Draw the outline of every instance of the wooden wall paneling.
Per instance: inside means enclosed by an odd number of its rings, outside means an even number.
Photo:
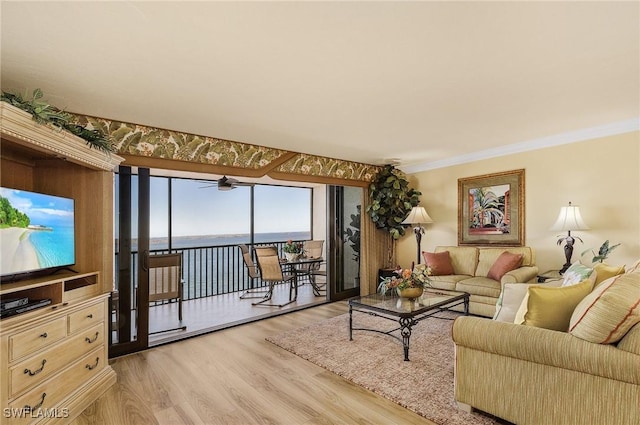
[[[6,145],[3,140],[0,149],[2,156],[0,163],[0,184],[4,187],[26,190],[33,190],[33,163],[29,163],[28,161],[22,161],[7,152],[5,148]]]

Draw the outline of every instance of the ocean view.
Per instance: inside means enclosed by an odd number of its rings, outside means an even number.
[[[245,244],[250,243],[250,234],[230,234],[228,235],[198,235],[173,237],[172,242],[172,248],[176,249],[232,245]],[[311,238],[310,232],[277,232],[275,233],[256,233],[254,242],[259,243],[278,242],[285,241],[289,239],[296,240],[306,240]],[[150,251],[167,249],[169,245],[168,238],[150,238]],[[132,251],[137,251],[137,239],[132,239]]]
[[[249,289],[250,280],[243,264],[239,249],[235,245],[250,243],[250,234],[237,234],[235,235],[210,235],[174,237],[171,244],[173,249],[183,250],[183,276],[185,281],[184,294],[184,300]],[[308,232],[276,232],[255,234],[255,243],[283,242],[289,239],[296,240],[310,240],[312,235]],[[168,238],[150,238],[150,252],[168,250]],[[137,259],[137,240],[132,240],[132,247],[133,256]],[[135,288],[137,275],[133,273],[134,285]],[[198,249],[205,247],[214,247],[207,249]]]
[[[74,230],[73,226],[68,226],[56,225],[49,231],[39,230],[31,231],[29,235],[29,240],[35,249],[40,267],[43,268],[54,267],[62,265],[71,265],[75,263],[74,252]]]

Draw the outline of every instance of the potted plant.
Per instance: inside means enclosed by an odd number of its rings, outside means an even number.
[[[360,243],[361,209],[361,205],[357,205],[357,210],[356,214],[351,214],[350,216],[351,220],[349,224],[349,227],[345,229],[344,233],[345,239],[349,242],[350,246],[353,251],[353,259],[359,266],[360,254]],[[356,286],[359,286],[359,267],[357,268],[358,272],[355,278]]]
[[[392,239],[392,247],[389,256],[389,266],[393,257],[395,246],[395,241],[405,234],[405,225],[401,224],[413,207],[418,205],[421,192],[415,189],[409,187],[409,183],[404,173],[396,168],[392,165],[385,165],[378,173],[369,186],[370,205],[367,206],[366,211],[373,221],[378,229],[386,230]]]
[[[382,279],[379,285],[378,290],[383,296],[390,290],[395,290],[400,297],[414,299],[421,296],[424,289],[431,286],[431,281],[430,277],[431,271],[430,267],[422,265],[411,269],[404,269],[398,268],[395,272],[396,276],[387,277]]]
[[[349,243],[353,251],[353,260],[359,263],[360,249],[360,233],[361,211],[361,207],[359,204],[357,207],[357,214],[350,214],[351,221],[348,228],[344,232],[346,239]]]
[[[603,263],[604,261],[614,249],[620,245],[620,243],[613,245],[609,245],[609,240],[606,240],[600,247],[597,254],[591,249],[585,251],[580,255],[583,255],[589,251],[593,253],[592,263],[598,262]]]
[[[303,244],[300,242],[293,242],[292,240],[288,240],[283,247],[284,254],[287,261],[295,261],[300,257],[303,252]]]

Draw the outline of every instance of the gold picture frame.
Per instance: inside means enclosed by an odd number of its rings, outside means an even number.
[[[509,171],[458,179],[458,245],[467,245],[524,246],[525,238],[525,221],[524,217],[525,203],[524,183],[525,179],[525,169]]]

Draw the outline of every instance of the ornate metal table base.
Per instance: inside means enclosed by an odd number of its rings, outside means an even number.
[[[446,320],[454,320],[450,318],[435,316],[438,313],[446,311],[461,304],[464,304],[464,314],[468,316],[469,306],[469,295],[464,293],[450,293],[442,295],[452,295],[451,298],[437,304],[427,306],[423,306],[413,311],[400,311],[396,308],[392,309],[385,306],[384,302],[388,302],[391,297],[382,297],[382,303],[375,305],[360,303],[364,299],[370,300],[373,297],[381,297],[379,296],[358,297],[349,301],[349,340],[353,341],[353,331],[358,330],[381,333],[392,337],[398,340],[402,343],[404,354],[404,361],[409,361],[409,356],[410,340],[413,327],[423,320],[430,317]],[[353,311],[356,311],[378,317],[398,322],[399,326],[388,331],[382,331],[377,329],[367,328],[353,328]],[[395,331],[399,331],[400,336],[393,335]]]

